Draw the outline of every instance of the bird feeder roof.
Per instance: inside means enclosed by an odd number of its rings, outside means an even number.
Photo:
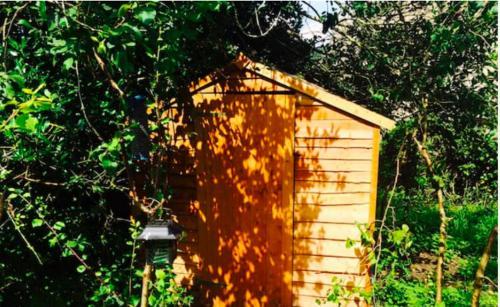
[[[182,228],[176,223],[171,220],[166,221],[155,221],[151,223],[147,224],[145,228],[138,238],[138,240],[147,241],[154,241],[173,240],[177,240],[180,236],[182,232]]]

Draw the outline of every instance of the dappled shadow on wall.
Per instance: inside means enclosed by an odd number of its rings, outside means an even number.
[[[232,304],[245,302],[253,304],[277,304],[281,302],[282,292],[290,292],[290,272],[285,276],[285,256],[291,257],[291,253],[286,254],[283,231],[287,231],[291,239],[291,224],[284,221],[283,210],[291,195],[285,195],[284,186],[292,186],[292,172],[286,171],[287,162],[292,156],[293,110],[291,106],[292,100],[285,94],[266,93],[266,86],[250,76],[241,76],[202,92],[199,96],[200,100],[196,108],[199,117],[195,122],[200,144],[196,153],[198,180],[198,196],[200,203],[200,238],[200,250],[203,266],[200,278],[207,280],[204,295],[216,304]]]

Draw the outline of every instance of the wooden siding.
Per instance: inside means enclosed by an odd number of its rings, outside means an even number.
[[[248,71],[231,72],[217,83],[207,83],[193,95],[190,104],[174,107],[167,112],[171,119],[167,128],[172,135],[171,144],[176,153],[169,165],[169,185],[173,190],[173,197],[169,204],[174,210],[175,218],[185,229],[185,235],[178,246],[179,252],[173,266],[177,281],[196,288],[198,303],[221,306],[244,303],[252,305],[313,306],[316,300],[324,298],[334,276],[347,287],[369,287],[368,267],[363,261],[364,251],[361,247],[345,248],[346,239],[359,239],[360,233],[356,223],[370,223],[374,220],[378,158],[379,128],[347,113],[292,92],[290,89],[261,78]],[[341,306],[366,306],[363,301],[354,297],[343,302]],[[189,113],[195,115],[188,119],[184,114]]]
[[[374,178],[374,163],[378,153],[378,139],[374,138],[374,133],[379,131],[373,125],[354,118],[341,111],[314,101],[306,97],[299,97],[296,108],[295,133],[295,177],[293,282],[292,290],[294,306],[311,306],[316,300],[325,298],[333,277],[337,277],[347,287],[366,287],[369,283],[368,268],[364,260],[364,250],[360,247],[346,248],[346,239],[359,240],[360,233],[357,224],[367,224],[372,221]],[[366,304],[355,297],[342,303],[342,306],[358,306]]]

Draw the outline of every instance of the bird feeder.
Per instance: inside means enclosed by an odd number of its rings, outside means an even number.
[[[165,220],[155,220],[148,223],[143,231],[138,238],[138,240],[145,241],[146,249],[146,262],[155,265],[172,265],[174,259],[175,259],[177,251],[177,242],[181,235],[182,231],[181,227],[171,219]]]

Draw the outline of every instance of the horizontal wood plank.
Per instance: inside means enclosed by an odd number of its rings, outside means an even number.
[[[372,156],[372,148],[334,148],[322,147],[314,148],[302,147],[296,147],[295,150],[295,154],[298,158],[321,159],[346,160],[371,160]]]
[[[323,256],[303,255],[295,255],[293,261],[293,266],[294,270],[303,270],[320,271],[336,273],[358,274],[362,274],[366,273],[366,266],[361,264],[360,259],[354,258],[328,257]]]
[[[353,139],[331,138],[315,138],[307,137],[309,138],[301,137],[295,137],[295,147],[298,148],[373,148],[373,140],[367,139]]]
[[[335,182],[317,181],[295,181],[295,189],[296,193],[346,193],[371,192],[371,183],[356,183],[340,181]]]
[[[329,289],[330,291],[332,284],[307,283],[299,282],[293,282],[293,294],[297,296],[321,296],[319,297],[326,296]],[[360,299],[359,295],[355,293],[351,294],[353,295],[345,298],[351,301]],[[346,286],[351,290],[355,290],[353,285],[351,286]]]
[[[319,172],[304,170],[297,170],[295,173],[295,179],[298,181],[308,181],[331,182],[335,182],[358,183],[371,183],[371,172],[354,171],[356,172]]]
[[[330,107],[328,107],[320,103],[315,103],[314,105],[310,104],[305,105],[299,102],[296,106],[296,112],[295,112],[297,120],[354,120],[354,118],[346,113],[339,110],[337,111]]]
[[[194,283],[195,274],[193,273],[177,273],[174,279],[176,283],[185,286],[192,286]]]
[[[201,261],[199,255],[195,254],[187,254],[181,253],[183,254],[179,254],[174,260],[174,264],[191,266],[200,264]]]
[[[199,250],[199,246],[197,242],[178,242],[177,247],[177,252],[180,254],[198,254]]]
[[[295,132],[295,137],[333,138],[367,139],[373,139],[373,129],[365,125],[355,121],[315,120],[311,121],[307,120],[303,121],[296,121]]]
[[[367,284],[368,280],[368,275],[344,274],[331,273],[318,271],[301,271],[293,270],[293,281],[300,283],[308,283],[330,285],[332,284],[332,279],[335,278],[340,282],[345,285],[349,287],[363,287]]]
[[[174,263],[172,266],[172,271],[176,274],[195,274],[200,271],[196,265],[190,265]]]
[[[317,239],[295,239],[293,244],[294,254],[297,255],[309,255],[328,256],[351,257],[355,257],[362,258],[364,255],[364,249],[357,244],[356,246],[349,248],[346,247],[346,241]]]
[[[313,222],[336,223],[350,223],[354,224],[359,223],[368,223],[369,208],[369,204],[361,204],[359,205],[320,205],[322,206],[314,205],[295,205],[294,210],[294,221]]]
[[[344,205],[353,204],[364,204],[369,203],[371,194],[369,193],[342,193],[336,194],[314,193],[305,193],[295,192],[295,204],[306,204],[327,205],[346,204]]]
[[[348,224],[320,223],[318,222],[294,222],[294,238],[321,239],[345,240],[348,239],[359,239],[361,233],[356,225]]]
[[[327,172],[328,171],[344,172],[353,171],[362,171],[366,172],[371,170],[372,165],[371,161],[363,161],[355,160],[351,161],[347,160],[327,160],[309,159],[301,158],[296,160],[295,169],[300,170],[317,171],[315,172],[323,171]]]

